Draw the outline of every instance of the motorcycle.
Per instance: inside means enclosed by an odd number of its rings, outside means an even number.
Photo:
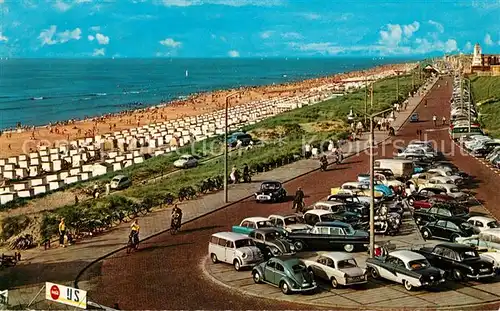
[[[172,217],[171,225],[171,229],[170,231],[173,236],[175,234],[179,231],[181,227],[181,216],[179,213],[175,213]]]
[[[250,183],[251,181],[251,176],[249,172],[244,172],[243,175],[243,182],[246,183]]]

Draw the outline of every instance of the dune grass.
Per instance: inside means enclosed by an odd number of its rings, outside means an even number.
[[[478,103],[480,117],[479,118],[481,125],[487,134],[499,139],[500,137],[500,77],[474,76],[471,79],[472,94],[477,105]]]

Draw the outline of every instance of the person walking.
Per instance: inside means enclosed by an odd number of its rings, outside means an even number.
[[[66,229],[65,225],[64,218],[61,218],[59,225],[59,246],[61,247],[65,247],[64,241],[66,233]]]
[[[437,125],[437,116],[435,115],[433,115],[433,121],[435,128]]]

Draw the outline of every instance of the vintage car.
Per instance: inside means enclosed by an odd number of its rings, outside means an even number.
[[[196,167],[198,164],[198,160],[192,155],[191,155],[185,154],[187,155],[182,155],[179,159],[174,162],[173,165],[177,168],[185,168]]]
[[[256,266],[252,270],[252,275],[255,283],[260,283],[264,282],[274,286],[279,287],[284,294],[288,294],[300,292],[309,292],[314,291],[317,287],[313,274],[309,271],[303,261],[297,258],[288,256],[271,257],[267,262],[264,262]]]
[[[319,222],[326,222],[339,221],[346,222],[353,225],[357,225],[357,223],[361,221],[357,214],[343,213],[334,213],[327,210],[317,209],[313,209],[315,210],[310,210],[304,213],[304,220],[307,225],[313,226]]]
[[[479,232],[484,231],[489,229],[500,228],[500,226],[499,222],[494,219],[490,217],[480,216],[473,216],[468,219],[467,222],[471,224],[477,232]]]
[[[419,173],[412,175],[411,179],[409,181],[416,185],[420,188],[423,188],[423,185],[427,184],[431,178],[432,179],[434,177],[441,177],[436,173],[422,172],[424,173]],[[450,179],[449,178],[450,182],[454,182]]]
[[[286,238],[281,229],[268,227],[270,228],[266,228],[256,229],[249,233],[248,237],[252,239],[257,247],[259,248],[262,253],[267,259],[274,256],[289,255],[296,253],[294,247]]]
[[[472,247],[477,250],[481,258],[488,260],[492,262],[498,274],[500,271],[500,242],[500,235],[496,235],[492,236],[488,234],[488,230],[485,230],[478,235],[474,235],[470,237],[460,238],[457,239],[456,243],[467,245]]]
[[[255,198],[257,202],[282,202],[286,200],[287,194],[286,190],[283,187],[282,183],[278,181],[263,181],[260,186],[260,190],[255,193]]]
[[[416,192],[410,194],[407,198],[408,205],[413,206],[413,202],[419,200],[421,200],[429,198],[439,194],[442,195],[446,195],[446,191],[442,189],[436,188],[421,188]]]
[[[378,191],[382,192],[384,196],[384,198],[390,198],[394,197],[395,193],[392,188],[387,185],[385,185],[382,181],[375,178],[374,181],[375,186],[375,190]],[[370,189],[370,175],[368,174],[359,174],[358,177],[358,182],[364,187],[366,187],[366,189]]]
[[[471,195],[460,190],[456,185],[452,184],[436,184],[434,185],[430,185],[428,186],[444,190],[445,194],[452,197],[460,203],[465,203],[469,202],[473,198]]]
[[[309,208],[308,206],[307,210],[312,210],[319,209],[329,211],[333,213],[338,213],[336,212],[342,211],[345,205],[344,203],[335,201],[319,201],[312,204]]]
[[[455,185],[453,181],[453,180],[450,179],[446,177],[438,176],[434,176],[436,177],[431,177],[427,182],[419,185],[421,187],[433,187],[436,185],[446,184]]]
[[[428,260],[422,254],[407,250],[391,251],[387,256],[374,257],[366,260],[366,266],[371,276],[375,279],[383,278],[392,281],[403,284],[406,290],[410,291],[415,288],[426,287],[432,287],[445,282],[445,272],[437,268],[431,266]]]
[[[409,122],[419,122],[419,117],[418,113],[412,113],[412,115],[410,117]]]
[[[438,220],[448,220],[458,224],[460,224],[467,221],[468,215],[467,211],[463,208],[459,206],[449,205],[436,205],[429,209],[420,209],[414,211],[413,216],[417,225],[421,225],[430,222]]]
[[[301,232],[299,231],[288,234],[288,239],[292,241],[296,251],[311,250],[317,251],[326,250],[335,250],[342,249],[347,252],[352,252],[356,249],[365,249],[369,242],[369,236],[368,232],[360,230],[355,230],[351,225],[337,221],[331,222],[318,222],[312,229]]]
[[[209,242],[208,253],[211,259],[214,264],[220,261],[235,265],[234,266],[235,270],[239,271],[242,268],[252,266],[263,261],[264,258],[262,253],[252,240],[247,236],[231,232],[220,232],[212,235]]]
[[[415,200],[411,197],[408,202],[414,209],[418,209],[422,208],[426,209],[430,208],[436,204],[458,204],[458,202],[453,198],[447,195],[438,194],[431,197],[429,197],[423,198],[419,200]]]
[[[331,201],[340,202],[346,204],[347,206],[352,205],[359,205],[361,204],[369,207],[371,198],[369,196],[365,196],[363,191],[357,189],[355,190],[343,190],[334,195],[330,195],[327,197],[327,201]],[[379,199],[375,199],[376,203],[378,203]]]
[[[357,182],[346,182],[340,187],[332,188],[331,191],[331,195],[334,195],[340,192],[342,192],[346,190],[356,190],[364,196],[370,196],[370,188],[368,184]],[[377,190],[376,186],[375,189],[374,193],[375,197],[380,199],[384,197],[384,193],[381,191]]]
[[[268,218],[262,217],[248,217],[250,218],[245,218],[240,224],[239,226],[232,226],[232,232],[248,235],[250,232],[256,229],[267,227],[274,227],[274,226]]]
[[[292,214],[283,216],[281,215],[277,215],[273,214],[268,217],[269,220],[274,226],[282,228],[289,232],[300,230],[307,230],[313,227],[305,223],[302,215],[298,214]]]
[[[470,279],[474,279],[476,280],[495,277],[496,273],[493,263],[491,261],[481,258],[476,250],[472,247],[466,245],[454,243],[445,243],[430,247],[422,247],[418,252],[427,258],[428,261],[434,266],[448,272],[455,280],[460,281]]]
[[[304,262],[308,268],[312,271],[315,277],[325,280],[331,283],[332,287],[336,288],[339,286],[348,286],[367,283],[367,279],[366,270],[359,267],[353,256],[349,254],[341,252],[328,252],[320,255],[315,261],[311,260],[304,260]]]
[[[428,170],[429,173],[435,173],[439,175],[440,177],[444,177],[448,178],[452,180],[454,184],[458,185],[462,185],[464,181],[462,177],[458,175],[454,175],[452,171],[444,168],[438,167],[437,168],[433,168]]]
[[[375,180],[378,181],[392,189],[394,192],[399,193],[404,189],[404,183],[401,181],[396,179],[394,175],[395,174],[381,173],[375,173],[374,176]]]
[[[423,226],[422,226],[420,230],[424,239],[427,240],[435,238],[435,239],[439,239],[448,240],[455,243],[457,239],[461,237],[471,237],[474,233],[474,229],[469,223],[465,222],[458,224],[451,221],[445,220],[438,220],[436,221],[430,222]]]
[[[312,205],[310,210],[325,210],[333,213],[339,216],[338,220],[343,219],[349,219],[349,222],[353,222],[358,221],[365,220],[369,218],[369,210],[366,206],[357,204],[346,205],[346,204],[334,201],[319,201]]]

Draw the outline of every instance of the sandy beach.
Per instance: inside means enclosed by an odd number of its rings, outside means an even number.
[[[70,120],[38,127],[28,127],[21,124],[22,128],[12,133],[4,132],[0,137],[0,158],[4,158],[34,151],[41,145],[58,145],[73,140],[141,126],[148,124],[189,116],[193,116],[207,113],[224,108],[226,96],[237,90],[225,90],[209,93],[195,94],[183,100],[161,103],[155,107],[126,111],[116,114],[105,115],[97,118],[82,120]],[[308,92],[311,88],[333,83],[338,83],[345,79],[364,78],[369,76],[397,70],[404,70],[416,64],[408,64],[385,65],[372,68],[367,70],[340,74],[328,77],[319,78],[284,84],[255,87],[247,87],[239,89],[240,94],[231,98],[230,105],[235,106],[258,100],[294,95],[300,95]]]

